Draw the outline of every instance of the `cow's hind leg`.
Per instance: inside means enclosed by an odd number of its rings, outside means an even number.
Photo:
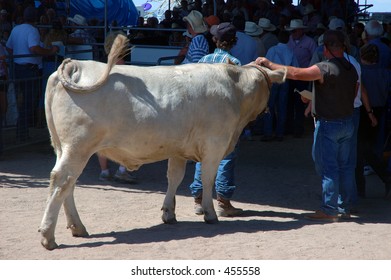
[[[76,208],[74,200],[74,194],[73,196],[75,185],[73,185],[72,188],[71,192],[68,196],[64,201],[64,211],[66,215],[67,221],[67,226],[71,231],[73,236],[78,237],[84,237],[89,235],[85,227],[82,223]]]
[[[172,224],[177,222],[175,212],[175,195],[178,187],[182,181],[184,177],[186,166],[186,160],[182,158],[170,158],[168,161],[168,168],[167,173],[168,183],[168,187],[167,191],[162,208],[163,213],[162,215],[162,219],[164,223]]]
[[[76,210],[73,199],[73,191],[75,183],[89,158],[82,160],[79,155],[63,155],[60,160],[58,160],[50,175],[50,190],[44,215],[39,230],[42,236],[41,243],[46,249],[51,250],[57,247],[54,234],[59,212],[60,209],[65,200],[68,225],[70,223],[77,226],[77,232],[81,234],[83,230],[86,232],[84,227],[81,222]],[[77,160],[70,161],[71,157],[72,158]]]

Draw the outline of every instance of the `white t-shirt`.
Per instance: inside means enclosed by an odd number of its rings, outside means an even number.
[[[40,45],[40,35],[38,29],[31,25],[26,23],[24,24],[16,25],[12,30],[8,40],[6,44],[6,47],[13,50],[13,56],[20,55],[25,55],[32,54],[29,48]],[[14,58],[14,62],[18,64],[24,64],[29,63],[38,65],[41,64],[42,58],[37,56],[35,57],[26,57]]]

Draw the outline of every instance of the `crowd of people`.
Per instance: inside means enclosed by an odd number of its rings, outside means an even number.
[[[359,6],[353,1],[329,1],[301,0],[298,5],[293,5],[291,0],[244,0],[190,1],[182,0],[179,6],[165,12],[162,20],[152,17],[145,19],[140,17],[136,29],[125,31],[131,43],[182,46],[175,64],[196,63],[228,63],[242,65],[255,62],[270,69],[288,68],[288,79],[282,84],[272,86],[267,112],[261,115],[245,128],[241,139],[252,139],[256,135],[260,135],[263,142],[284,141],[285,135],[291,134],[295,137],[302,137],[305,132],[305,118],[311,116],[315,119],[315,129],[313,155],[316,168],[322,178],[323,200],[320,210],[309,216],[310,219],[335,221],[338,214],[348,218],[359,196],[365,197],[365,184],[364,169],[370,166],[383,181],[390,197],[391,179],[391,164],[384,163],[383,154],[391,119],[391,23],[370,20],[364,23],[355,21]],[[42,74],[42,56],[49,61],[58,50],[57,44],[88,44],[105,43],[102,30],[83,27],[100,24],[98,20],[89,20],[77,14],[72,17],[57,16],[54,0],[41,1],[40,8],[35,8],[33,1],[2,1],[0,3],[0,80],[8,80],[8,71],[5,61],[6,53],[15,55],[30,54],[34,56],[15,58],[15,78],[38,77]],[[16,84],[18,105],[17,137],[20,142],[28,139],[34,106],[42,97],[42,87],[32,79],[28,87]],[[233,179],[236,150],[221,161],[216,180],[216,188],[221,216],[237,216],[243,211],[232,206],[230,200],[236,187]],[[202,214],[202,198],[201,165],[197,162],[194,182],[189,186],[195,199],[195,214]],[[6,86],[0,88],[0,132],[7,107]],[[100,158],[102,172],[99,179],[105,180],[110,177],[106,159]],[[134,182],[134,178],[121,165],[117,173],[127,182]],[[309,99],[300,94],[305,91],[311,92],[313,97]],[[93,59],[105,60],[99,53]],[[114,21],[110,27],[117,27]]]

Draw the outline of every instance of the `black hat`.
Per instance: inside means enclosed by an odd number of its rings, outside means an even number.
[[[210,30],[210,33],[217,39],[221,41],[226,41],[228,42],[236,38],[236,30],[235,26],[230,23],[226,22],[225,22],[218,25],[213,25]]]

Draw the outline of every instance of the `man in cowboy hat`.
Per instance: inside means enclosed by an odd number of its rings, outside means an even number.
[[[305,34],[307,28],[301,19],[292,19],[289,26],[285,29],[291,32],[290,38],[287,46],[292,50],[298,61],[299,67],[304,68],[309,66],[313,54],[316,50],[317,46],[316,42],[310,37]],[[301,99],[299,94],[293,91],[295,88],[300,91],[308,89],[309,85],[308,81],[295,81],[292,85],[292,92],[290,101],[288,104],[287,130],[293,132],[294,137],[301,137],[304,133],[304,116],[305,106]]]
[[[201,58],[209,53],[209,47],[208,42],[204,34],[208,30],[203,18],[203,16],[199,11],[193,10],[187,15],[183,19],[187,24],[187,30],[192,36],[192,40],[190,44],[185,58],[182,64],[193,63],[198,62]]]

